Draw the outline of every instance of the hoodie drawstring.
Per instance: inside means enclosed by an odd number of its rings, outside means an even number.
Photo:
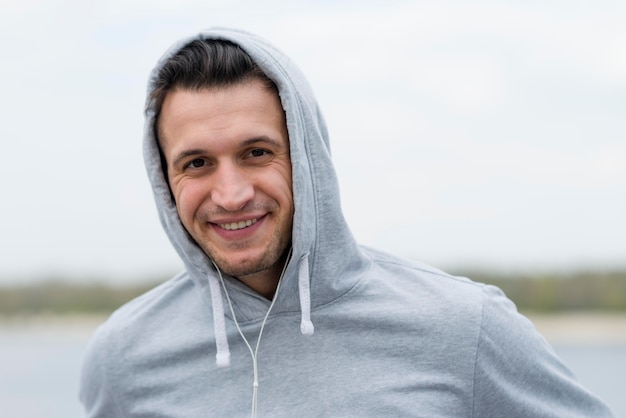
[[[277,294],[291,255],[291,249],[279,278],[275,294],[261,325],[254,351],[239,326],[221,271],[217,265],[212,261],[217,271],[219,279],[209,273],[208,278],[211,295],[214,323],[214,331],[216,343],[216,363],[218,367],[230,366],[230,353],[225,324],[225,317],[222,296],[220,289],[220,283],[224,293],[235,325],[250,353],[253,361],[253,377],[252,418],[256,417],[257,407],[258,375],[257,358],[262,334],[267,320],[277,298]],[[300,260],[298,282],[301,310],[301,333],[305,335],[313,335],[314,327],[310,318],[310,282],[308,253]]]
[[[209,273],[208,278],[210,289],[213,313],[214,331],[216,343],[216,365],[219,367],[226,367],[230,365],[230,354],[228,341],[225,326],[225,317],[222,296],[220,289],[220,284],[217,278]],[[221,280],[221,273],[219,273],[220,277]]]
[[[312,335],[314,332],[314,327],[310,317],[310,286],[309,263],[308,264],[309,253],[303,256],[300,262],[299,269],[298,282],[301,311],[301,333],[304,335]]]

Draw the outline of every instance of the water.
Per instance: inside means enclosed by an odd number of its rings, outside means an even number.
[[[61,322],[45,320],[34,324],[29,321],[20,321],[8,323],[0,323],[0,416],[8,418],[77,418],[83,416],[82,409],[77,399],[81,363],[86,344],[92,334],[94,325],[88,322],[74,320]]]
[[[585,387],[608,403],[618,417],[626,418],[626,345],[618,344],[606,345],[590,344],[568,345],[555,345],[554,349],[574,372]]]
[[[10,418],[82,418],[82,410],[77,398],[80,369],[85,347],[97,321],[72,320],[37,323],[0,323],[0,416]],[[560,344],[556,343],[554,348],[574,371],[585,386],[608,403],[619,417],[626,418],[626,344]]]

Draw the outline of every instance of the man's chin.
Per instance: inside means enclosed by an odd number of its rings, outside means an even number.
[[[261,274],[266,271],[270,270],[271,266],[257,266],[245,267],[238,266],[234,267],[229,265],[222,267],[218,264],[223,273],[228,275],[239,279],[243,279],[247,277],[254,276]]]
[[[275,239],[265,243],[254,245],[248,244],[239,248],[233,246],[225,247],[216,246],[203,248],[204,252],[212,259],[221,271],[223,273],[236,278],[242,279],[249,275],[251,277],[268,275],[277,280],[283,267],[290,248],[290,243],[282,243]]]
[[[243,278],[247,276],[251,276],[261,274],[266,271],[271,269],[275,263],[271,263],[261,259],[257,260],[243,259],[239,260],[235,259],[226,260],[223,258],[217,257],[213,257],[213,259],[216,264],[223,273],[236,278]]]
[[[239,258],[233,257],[229,259],[222,257],[212,257],[216,264],[223,273],[246,282],[246,279],[266,277],[277,280],[284,265],[286,257],[287,251],[284,251],[280,256],[268,257],[268,254],[263,254],[255,258]]]

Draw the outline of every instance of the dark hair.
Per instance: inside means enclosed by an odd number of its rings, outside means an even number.
[[[153,124],[153,130],[159,150],[161,161],[161,168],[167,182],[168,177],[166,160],[159,143],[158,125],[163,103],[168,93],[177,88],[194,91],[222,88],[257,80],[261,81],[267,89],[277,93],[278,89],[274,82],[270,79],[241,47],[229,41],[210,39],[206,40],[194,40],[185,46],[167,60],[158,71],[152,90],[149,94],[146,110],[153,108],[155,112]]]
[[[153,89],[150,93],[147,107],[155,109],[155,128],[159,117],[163,103],[168,93],[174,89],[179,88],[195,91],[206,89],[227,87],[255,80],[261,80],[269,90],[278,91],[273,81],[269,79],[247,53],[237,45],[229,41],[210,39],[208,40],[195,40],[186,45],[164,63],[158,72]]]

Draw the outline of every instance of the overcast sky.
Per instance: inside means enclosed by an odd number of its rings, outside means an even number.
[[[309,77],[328,122],[346,216],[360,242],[445,268],[488,267],[506,270],[561,269],[626,266],[626,3],[622,1],[346,1],[156,1],[4,0],[0,8],[1,91],[0,216],[0,283],[59,277],[124,281],[166,277],[182,268],[158,221],[141,156],[142,113],[147,75],[159,56],[174,40],[211,26],[232,26],[261,34],[290,55]]]

